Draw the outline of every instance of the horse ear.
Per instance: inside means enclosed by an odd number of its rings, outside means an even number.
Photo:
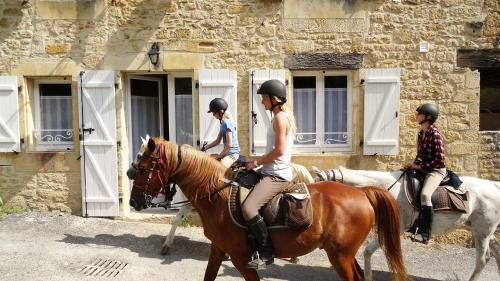
[[[312,166],[312,171],[317,174],[321,172],[321,170],[315,166]]]
[[[147,144],[147,140],[145,139],[141,136],[140,137],[142,142],[145,147]]]
[[[150,152],[154,152],[156,147],[156,145],[153,139],[151,138],[149,138],[147,145],[147,147]]]

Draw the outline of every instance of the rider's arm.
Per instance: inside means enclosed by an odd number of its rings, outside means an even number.
[[[226,139],[226,144],[222,151],[219,153],[220,154],[216,157],[218,161],[219,160],[226,156],[226,155],[230,150],[232,146],[232,133],[230,129],[228,128],[225,133]]]
[[[258,160],[257,161],[257,166],[269,163],[273,161],[279,157],[284,153],[286,149],[287,139],[288,125],[288,121],[284,114],[277,114],[273,123],[273,129],[275,133],[275,144],[273,149]]]
[[[219,132],[218,136],[214,141],[210,143],[205,146],[205,150],[207,150],[213,147],[218,145],[218,143],[219,145],[222,139],[222,134]]]

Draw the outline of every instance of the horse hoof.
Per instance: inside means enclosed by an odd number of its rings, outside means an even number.
[[[166,246],[162,247],[161,251],[161,255],[165,255],[169,254],[170,247],[169,246]]]
[[[294,258],[290,258],[289,262],[295,264],[297,264],[299,262],[299,258],[297,257],[292,257]]]

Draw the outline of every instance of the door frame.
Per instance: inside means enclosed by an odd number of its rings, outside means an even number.
[[[163,87],[162,78],[158,78],[154,77],[156,75],[148,75],[144,73],[139,74],[135,73],[133,74],[127,74],[126,77],[125,97],[124,100],[126,104],[126,125],[127,135],[129,146],[128,153],[129,157],[129,161],[134,161],[133,149],[132,144],[133,143],[132,138],[133,138],[132,131],[132,124],[131,95],[131,80],[134,79],[141,80],[154,81],[159,82],[159,90],[158,94],[159,100],[159,109],[160,125],[160,132],[163,132],[163,126],[164,128],[163,119],[163,114],[164,114],[162,106],[164,101],[162,93],[163,93]],[[161,74],[166,76],[166,73]]]

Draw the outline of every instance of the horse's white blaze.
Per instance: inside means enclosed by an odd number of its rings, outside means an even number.
[[[500,246],[494,235],[495,230],[499,227],[500,221],[500,183],[488,180],[471,177],[459,177],[463,182],[463,187],[468,193],[469,206],[470,212],[466,214],[460,213],[439,212],[435,213],[432,228],[433,234],[443,234],[458,228],[469,228],[472,232],[474,237],[477,256],[475,269],[469,280],[476,281],[489,258],[488,251],[491,251],[497,262],[499,273],[500,275]],[[336,176],[341,175],[344,183],[359,186],[380,186],[387,189],[393,184],[394,185],[389,192],[395,197],[400,208],[401,216],[401,232],[409,228],[418,214],[408,202],[404,191],[401,187],[401,181],[395,183],[403,171],[388,172],[352,170],[341,167],[338,169],[332,169]],[[378,243],[375,239],[366,247],[364,255],[365,259],[365,280],[372,280],[371,263],[371,256],[375,250],[379,247]],[[321,177],[326,178],[327,172],[312,168]]]

